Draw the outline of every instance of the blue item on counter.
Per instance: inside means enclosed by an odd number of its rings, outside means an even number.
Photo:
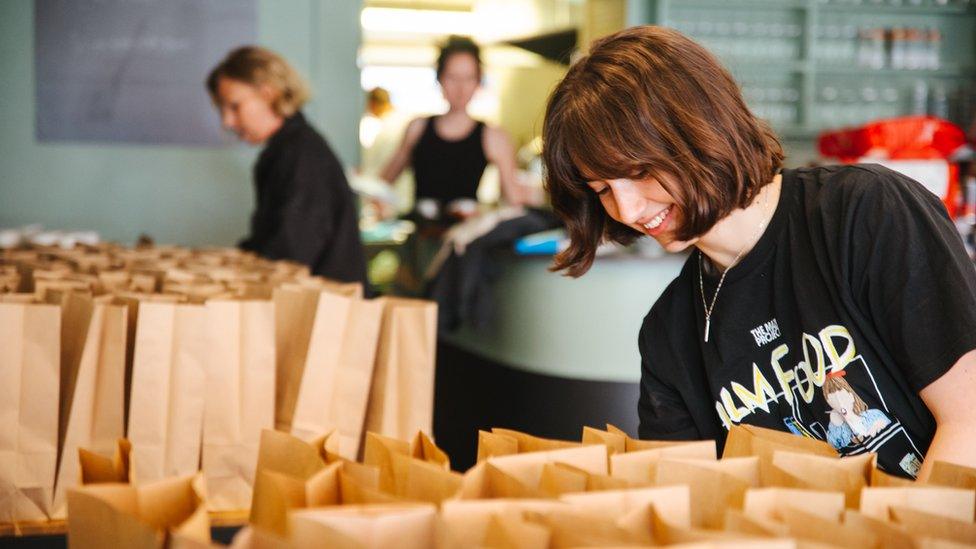
[[[566,239],[566,235],[564,229],[553,229],[525,236],[515,241],[514,248],[516,253],[522,255],[554,255],[564,247],[563,243]]]

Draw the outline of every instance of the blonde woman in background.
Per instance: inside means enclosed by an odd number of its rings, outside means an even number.
[[[306,119],[300,110],[309,97],[309,89],[302,77],[279,55],[258,46],[245,46],[232,51],[208,75],[206,86],[219,113],[223,127],[234,132],[243,142],[264,147],[254,167],[256,207],[251,219],[251,234],[238,245],[267,258],[294,260],[309,266],[314,274],[337,280],[366,282],[364,254],[359,234],[357,201],[344,175],[341,163],[326,141]]]

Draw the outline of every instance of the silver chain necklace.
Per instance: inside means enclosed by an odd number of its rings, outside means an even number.
[[[771,216],[765,216],[757,227],[751,239],[742,246],[728,267],[722,273],[710,304],[709,305],[704,294],[703,273],[703,253],[699,248],[699,276],[700,288],[705,318],[704,341],[709,342],[710,324],[710,319],[717,300],[718,295],[726,276],[731,269],[736,266],[750,244],[756,243],[769,220]],[[768,208],[769,189],[764,196],[763,211],[764,215]]]

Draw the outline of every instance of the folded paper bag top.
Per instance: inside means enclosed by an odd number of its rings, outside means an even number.
[[[168,538],[182,538],[207,544],[210,540],[209,519],[206,511],[204,486],[201,476],[166,479],[137,487],[121,484],[99,484],[73,489],[68,492],[68,541],[71,548],[91,549],[108,547],[147,548],[163,547]]]
[[[382,505],[362,505],[299,510],[290,514],[291,531],[290,542],[296,549],[330,547],[359,547],[363,549],[379,549],[391,547],[406,549],[426,549],[434,546],[437,510],[434,505],[405,503]]]

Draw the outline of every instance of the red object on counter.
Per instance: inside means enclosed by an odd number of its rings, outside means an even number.
[[[950,122],[933,116],[910,116],[875,121],[860,127],[824,132],[818,138],[818,149],[822,156],[837,158],[844,163],[869,162],[873,159],[904,160],[946,160],[967,141],[964,130]],[[957,196],[959,192],[959,174],[957,165],[950,164],[947,194],[942,198],[950,216],[955,217],[957,208]]]

